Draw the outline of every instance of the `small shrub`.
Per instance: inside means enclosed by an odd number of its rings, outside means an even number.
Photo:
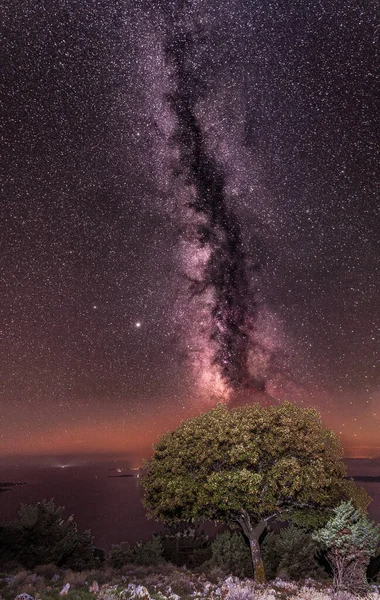
[[[44,565],[37,565],[34,570],[34,572],[38,575],[40,575],[46,579],[50,580],[58,573],[58,569],[56,565],[52,564],[48,564]]]
[[[165,560],[179,566],[185,565],[190,568],[198,567],[211,557],[211,545],[208,537],[203,530],[197,527],[190,527],[186,524],[178,524],[167,528],[166,532],[160,535],[163,547],[163,556]]]
[[[74,572],[70,570],[66,570],[64,574],[63,583],[64,584],[70,583],[70,588],[78,589],[84,587],[87,583],[88,571],[78,572]]]
[[[120,543],[122,544],[113,545],[110,550],[107,557],[107,564],[113,568],[118,569],[127,564],[132,562],[132,550],[128,543]]]
[[[59,566],[65,566],[77,570],[94,567],[95,561],[95,548],[93,544],[91,533],[88,531],[80,533],[72,516],[63,519],[64,507],[56,507],[53,500],[45,500],[34,505],[22,505],[17,519],[7,529],[9,539],[7,552],[12,551],[14,556],[25,568],[32,568],[44,564],[55,564]],[[3,530],[1,536],[5,535]]]
[[[40,592],[46,590],[46,583],[45,578],[39,575],[32,573],[27,576],[24,580],[23,583],[18,586],[17,593],[21,593],[25,592],[31,594],[32,596],[35,595],[35,592]]]
[[[163,554],[163,548],[162,543],[159,537],[154,536],[152,540],[145,542],[137,542],[134,547],[130,547],[128,543],[124,543],[112,546],[112,547],[108,554],[107,559],[108,565],[116,569],[119,569],[125,565],[130,564],[143,565],[147,566],[156,565],[164,561]]]
[[[211,566],[210,561],[205,565],[204,566],[209,568],[209,571],[207,568],[207,578],[211,583],[218,584],[220,580],[221,580],[225,578],[225,573],[221,567],[219,566]]]
[[[317,543],[313,540],[310,533],[298,527],[293,525],[284,528],[278,533],[270,532],[266,537],[262,545],[262,552],[265,569],[268,578],[271,579],[278,577],[282,579],[299,580],[308,577],[319,578],[323,577],[323,572],[316,557],[319,548]]]
[[[162,543],[159,537],[155,536],[154,535],[153,539],[144,543],[139,541],[133,548],[132,562],[136,564],[143,565],[155,565],[163,561],[163,548]]]
[[[224,589],[222,589],[222,596],[226,598],[226,600],[254,600],[256,597],[255,590],[251,583],[243,582],[228,582],[228,584],[224,586],[223,585]]]
[[[164,580],[164,579],[161,574],[157,573],[149,573],[144,579],[144,584],[145,584],[147,588],[155,588],[160,585],[161,585]]]
[[[112,582],[116,574],[116,570],[111,567],[104,567],[101,569],[92,571],[89,575],[88,580],[89,586],[95,580],[101,585]]]
[[[20,570],[22,571],[19,571],[13,576],[9,586],[13,588],[18,588],[20,585],[24,584],[28,576],[29,576],[29,572],[25,570]]]
[[[174,572],[170,579],[170,583],[172,591],[176,594],[180,595],[181,597],[184,595],[188,595],[192,594],[195,590],[194,591],[194,586],[188,574],[178,570],[178,571]]]
[[[216,536],[211,545],[212,558],[206,563],[209,568],[220,568],[224,574],[231,574],[240,577],[253,577],[253,571],[249,548],[243,536],[240,532],[236,532],[224,531]]]

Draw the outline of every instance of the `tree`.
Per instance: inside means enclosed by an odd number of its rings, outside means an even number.
[[[365,509],[371,499],[364,493],[357,495],[355,483],[344,479],[346,471],[342,461],[342,449],[335,434],[322,426],[320,415],[314,410],[299,408],[287,402],[277,406],[265,408],[258,404],[230,409],[221,404],[209,412],[183,422],[175,431],[163,435],[155,446],[152,458],[145,463],[146,471],[142,481],[145,488],[145,505],[150,516],[168,524],[180,521],[196,522],[208,520],[239,526],[248,539],[256,581],[262,582],[266,579],[260,551],[259,539],[270,519],[294,508],[330,510],[342,500],[352,498]]]
[[[96,562],[95,557],[95,548],[93,544],[93,539],[89,531],[80,533],[72,516],[63,519],[64,507],[55,507],[53,500],[45,500],[34,505],[21,505],[18,518],[8,529],[13,540],[14,553],[22,565],[30,569],[40,564],[52,564],[69,567],[75,570],[94,567]]]
[[[343,502],[333,510],[335,516],[329,520],[326,526],[312,535],[314,540],[323,544],[328,550],[328,559],[333,571],[333,580],[336,591],[346,590],[356,593],[365,593],[367,588],[366,572],[371,556],[375,556],[377,546],[380,540],[380,526],[368,520],[361,510],[356,509],[351,502]]]

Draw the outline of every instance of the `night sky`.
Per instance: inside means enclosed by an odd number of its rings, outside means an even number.
[[[210,408],[219,400],[232,404],[286,399],[320,410],[325,422],[339,434],[348,455],[380,455],[380,201],[380,17],[378,0],[188,0],[51,0],[44,2],[2,0],[1,9],[5,32],[5,57],[1,91],[3,106],[3,197],[0,208],[1,240],[0,451],[3,455],[105,452],[145,453],[157,436],[188,416]]]

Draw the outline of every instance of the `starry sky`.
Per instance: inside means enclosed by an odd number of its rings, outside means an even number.
[[[5,65],[1,87],[3,106],[3,146],[0,272],[0,453],[13,455],[147,452],[157,435],[220,401],[231,403],[291,400],[302,406],[315,406],[341,439],[348,456],[380,455],[380,202],[380,16],[378,0],[336,0],[52,0],[40,2],[2,0],[5,39]]]

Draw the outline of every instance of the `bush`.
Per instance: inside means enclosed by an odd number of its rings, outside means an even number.
[[[68,569],[64,574],[63,584],[70,583],[70,589],[75,588],[73,589],[78,589],[83,587],[87,584],[88,572],[85,571],[81,572],[74,572]]]
[[[124,565],[132,562],[132,550],[128,543],[120,543],[122,544],[112,545],[112,546],[107,556],[107,564],[111,567],[116,569],[120,569]]]
[[[91,568],[96,565],[95,550],[90,532],[79,533],[76,524],[72,516],[67,519],[63,518],[64,507],[55,507],[53,500],[47,501],[45,500],[34,505],[22,505],[17,520],[9,526],[5,527],[1,533],[2,538],[7,534],[7,544],[6,551],[3,555],[4,561],[11,552],[15,556],[22,566],[32,569],[36,566],[54,564],[58,566],[66,566],[76,570],[81,570],[85,568]]]
[[[16,573],[11,579],[9,586],[16,589],[25,582],[29,575],[29,572],[25,570],[21,570]]]
[[[240,577],[253,577],[253,571],[249,547],[243,536],[240,532],[236,532],[224,531],[216,536],[211,545],[211,550],[212,554],[211,558],[206,564],[211,568],[219,568],[227,575],[231,574]]]
[[[35,574],[43,576],[46,579],[51,580],[54,576],[58,574],[58,570],[56,565],[52,564],[46,564],[42,565],[37,565],[34,570]]]
[[[317,543],[313,540],[310,533],[291,524],[289,527],[284,528],[278,533],[270,532],[266,537],[262,545],[263,558],[265,566],[265,570],[269,579],[273,579],[279,577],[283,579],[298,580],[309,577],[314,578],[320,578],[324,576],[324,572],[318,563],[317,554],[319,547]]]
[[[158,536],[154,536],[153,539],[144,543],[143,542],[139,542],[134,546],[133,551],[133,558],[132,562],[139,565],[155,565],[164,561],[163,554],[163,548],[161,540]]]
[[[101,565],[102,559],[93,543],[93,538],[90,531],[85,531],[85,532],[77,534],[76,544],[72,550],[61,564],[75,571],[81,571],[95,568]]]
[[[355,508],[351,502],[343,502],[334,510],[335,516],[330,519],[326,526],[313,534],[313,539],[323,544],[328,551],[328,558],[333,571],[333,583],[336,592],[349,591],[358,594],[366,594],[368,590],[366,575],[371,556],[375,556],[380,538],[380,526],[370,521],[361,510]]]
[[[189,596],[195,592],[195,587],[191,579],[188,574],[181,571],[175,571],[170,578],[170,586],[173,592],[181,597],[184,596]]]
[[[161,540],[158,536],[154,536],[151,541],[136,543],[134,547],[130,547],[129,543],[122,543],[117,545],[113,545],[107,556],[107,562],[109,566],[118,569],[127,564],[146,565],[156,565],[164,561],[163,554],[163,548]]]
[[[198,567],[211,558],[211,546],[208,536],[201,530],[195,527],[177,525],[167,529],[166,533],[159,535],[163,546],[163,556],[165,560],[178,566],[185,565],[190,568]]]

